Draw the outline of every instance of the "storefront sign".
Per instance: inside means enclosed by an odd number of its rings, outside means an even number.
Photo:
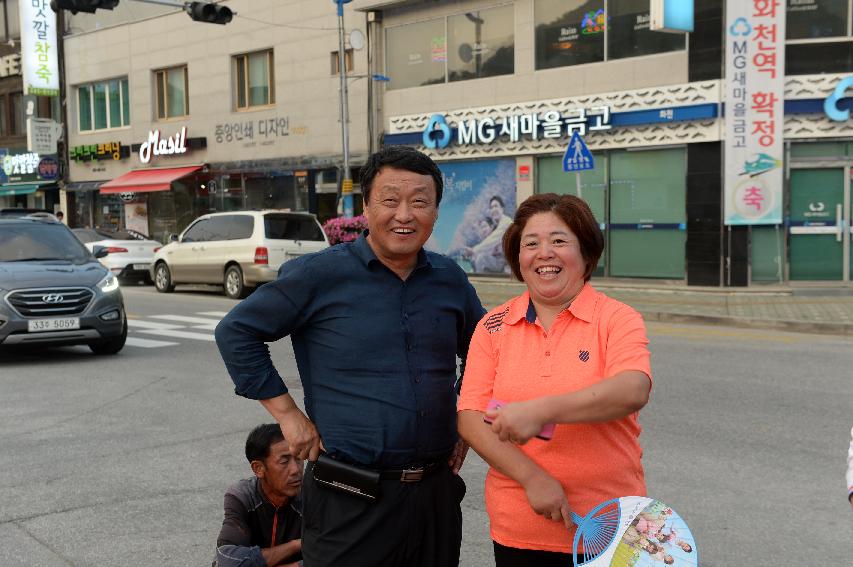
[[[853,87],[853,77],[845,77],[839,81],[834,90],[824,101],[824,110],[826,114],[832,121],[845,122],[850,118],[850,108],[840,109],[838,104],[841,99],[846,97],[847,90]]]
[[[37,169],[38,174],[42,179],[52,181],[57,179],[59,175],[59,162],[52,157],[44,157],[39,161]]]
[[[26,0],[18,3],[20,18],[21,48],[24,76],[24,94],[48,96],[56,96],[60,95],[59,84],[56,13],[51,10],[48,0]]]
[[[228,143],[260,140],[265,141],[288,136],[292,133],[290,127],[290,121],[288,117],[278,117],[252,121],[232,123],[216,124],[214,128],[216,143]]]
[[[461,145],[488,144],[498,141],[518,142],[524,137],[534,140],[551,138],[556,139],[571,135],[576,132],[581,135],[591,132],[611,129],[609,105],[587,109],[581,108],[570,110],[566,116],[555,110],[548,111],[543,113],[533,112],[523,114],[481,118],[473,118],[459,122],[456,126],[456,144]],[[432,116],[423,134],[424,145],[429,149],[445,148],[451,140],[451,128],[443,115],[437,114]]]
[[[530,181],[530,165],[519,165],[518,168],[518,179],[521,183],[521,181],[526,182]]]
[[[57,177],[43,177],[40,173],[40,165],[43,161],[41,156],[37,153],[28,152],[10,153],[6,150],[0,150],[0,157],[2,160],[2,166],[3,174],[0,178],[6,177],[5,183],[51,181]],[[50,176],[52,168],[46,166],[45,170]]]
[[[148,141],[142,144],[139,149],[139,158],[141,163],[146,164],[150,162],[153,156],[172,155],[187,153],[186,135],[187,133],[187,127],[182,127],[180,131],[173,136],[163,139],[159,130],[153,130],[149,132]]]
[[[130,157],[131,149],[129,146],[123,145],[118,141],[99,144],[74,146],[69,149],[69,158],[77,162],[84,162],[96,160],[107,160],[111,159],[116,161]]]
[[[693,32],[694,28],[694,4],[693,0],[651,0],[650,5],[650,29],[654,31],[658,31],[678,33]]]
[[[727,0],[726,42],[725,149],[725,225],[777,224],[782,223],[783,166],[785,6],[777,0]]]

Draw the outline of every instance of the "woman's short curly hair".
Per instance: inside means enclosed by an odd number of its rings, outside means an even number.
[[[506,260],[511,268],[513,275],[522,282],[519,258],[521,237],[524,229],[531,217],[540,213],[553,212],[567,225],[579,241],[581,253],[585,261],[584,282],[588,281],[596,267],[604,249],[604,240],[599,225],[586,202],[579,198],[571,195],[559,195],[552,192],[530,196],[518,207],[512,223],[503,236],[503,249]]]

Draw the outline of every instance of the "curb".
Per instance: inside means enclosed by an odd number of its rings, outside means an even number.
[[[644,320],[647,321],[678,323],[692,323],[731,326],[744,328],[765,329],[803,333],[837,335],[844,336],[853,336],[853,324],[839,323],[825,323],[793,320],[759,319],[749,319],[737,317],[646,311],[641,310]]]

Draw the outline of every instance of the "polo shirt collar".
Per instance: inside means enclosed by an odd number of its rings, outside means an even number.
[[[586,322],[592,322],[595,307],[596,297],[596,292],[587,281],[568,309],[575,317]],[[509,310],[505,319],[506,323],[511,325],[516,323],[523,319],[532,324],[535,323],[537,316],[534,305],[530,296],[529,291],[525,291],[522,295],[513,300],[508,308]]]
[[[374,262],[381,263],[368,243],[367,238],[370,230],[366,229],[358,236],[353,245],[353,250],[355,254],[362,262],[365,266],[369,266]],[[415,270],[431,264],[425,251],[422,247],[418,253],[417,261]]]

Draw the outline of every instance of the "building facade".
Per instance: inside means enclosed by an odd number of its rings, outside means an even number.
[[[77,225],[132,229],[162,240],[186,227],[196,216],[214,211],[271,208],[312,211],[322,219],[336,215],[342,148],[339,83],[337,18],[334,4],[305,0],[278,1],[234,0],[222,3],[238,14],[226,26],[194,22],[183,11],[124,1],[113,11],[72,16],[64,39],[69,165],[65,194]],[[369,147],[367,104],[367,52],[347,45],[346,55],[349,90],[349,147],[354,171],[365,160]],[[346,36],[355,30],[365,32],[366,14],[345,10]]]
[[[579,195],[589,203],[605,234],[607,246],[597,272],[608,277],[659,278],[712,286],[807,280],[851,281],[850,179],[853,162],[853,128],[849,120],[832,119],[824,110],[824,102],[853,70],[853,11],[848,0],[812,0],[776,5],[787,12],[784,78],[784,159],[783,218],[774,225],[730,225],[725,223],[724,156],[727,113],[725,109],[725,1],[695,2],[695,30],[688,35],[649,30],[649,0],[484,0],[423,2],[378,0],[355,0],[356,9],[367,12],[375,69],[391,78],[378,97],[385,144],[409,144],[432,154],[444,171],[448,189],[431,247],[452,255],[470,272],[507,272],[492,234],[523,199],[534,193],[553,192]],[[585,158],[594,168],[578,172],[564,172]],[[571,141],[576,132],[586,143],[588,154]],[[851,102],[842,92],[836,106],[843,111]]]

